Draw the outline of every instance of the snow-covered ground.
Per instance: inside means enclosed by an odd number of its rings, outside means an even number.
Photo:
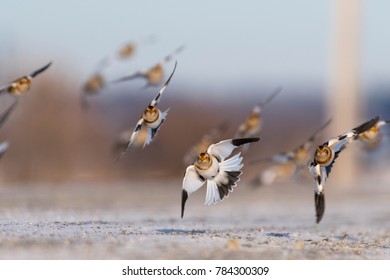
[[[390,186],[385,186],[389,179],[384,176],[375,180],[362,180],[359,186],[354,186],[341,191],[334,184],[326,188],[326,211],[321,224],[315,224],[314,213],[314,198],[311,183],[281,183],[266,187],[254,189],[244,179],[227,199],[213,206],[203,206],[205,189],[201,189],[188,198],[184,219],[180,219],[181,180],[145,181],[80,185],[76,184],[51,185],[1,186],[0,191],[0,259],[7,259],[390,259]]]

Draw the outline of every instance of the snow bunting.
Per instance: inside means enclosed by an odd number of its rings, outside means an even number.
[[[169,109],[162,113],[157,106],[157,105],[160,100],[162,94],[167,87],[175,71],[177,65],[177,61],[170,76],[164,85],[160,90],[157,95],[148,106],[147,106],[138,122],[137,123],[128,143],[122,151],[118,159],[118,160],[123,156],[126,151],[132,144],[135,140],[139,134],[143,126],[146,126],[147,130],[147,135],[143,147],[149,144],[153,139],[166,118]]]
[[[36,77],[38,75],[46,70],[50,66],[52,62],[51,62],[39,69],[34,71],[28,75],[21,77],[14,81],[4,86],[0,87],[0,94],[3,93],[8,93],[12,95],[18,95],[26,93],[29,89],[31,85],[32,81],[32,79]]]
[[[258,135],[262,129],[262,124],[263,126],[261,112],[265,105],[271,101],[282,89],[282,87],[278,87],[266,100],[260,103],[255,106],[250,114],[243,123],[239,126],[235,136],[235,138],[242,138],[253,137],[258,136]],[[243,151],[246,151],[248,148],[248,146],[245,146]]]
[[[210,205],[222,200],[230,194],[233,190],[239,180],[239,176],[242,174],[241,169],[243,167],[242,160],[239,153],[229,159],[225,159],[233,152],[235,148],[248,143],[260,141],[260,138],[241,138],[239,139],[232,139],[221,141],[208,147],[207,152],[201,152],[194,164],[187,167],[185,175],[183,180],[182,191],[181,216],[183,219],[185,204],[189,195],[197,190],[207,181],[207,188],[205,204]]]
[[[323,216],[325,209],[324,187],[327,179],[328,178],[335,161],[341,152],[346,146],[349,143],[356,139],[358,135],[370,130],[378,121],[379,117],[376,117],[349,131],[336,137],[332,138],[323,144],[317,147],[315,152],[313,161],[309,163],[309,170],[314,179],[315,202],[316,218],[316,223],[320,222]]]
[[[167,56],[155,65],[149,68],[141,70],[132,74],[123,77],[113,81],[112,83],[116,83],[125,81],[140,77],[146,79],[147,83],[145,87],[152,86],[156,86],[160,84],[163,80],[164,76],[164,65],[173,59],[175,55],[182,51],[184,48],[184,46],[181,46],[172,53]]]
[[[361,142],[363,143],[364,147],[365,148],[369,150],[375,149],[381,142],[382,140],[382,135],[379,128],[387,124],[390,124],[390,120],[379,120],[379,118],[375,125],[368,130],[358,135],[357,139]]]
[[[330,124],[331,120],[329,120],[318,129],[302,144],[296,148],[290,151],[276,154],[268,158],[260,159],[252,161],[251,164],[261,162],[268,162],[272,164],[271,166],[266,168],[253,182],[255,186],[266,185],[272,184],[277,178],[283,179],[287,179],[292,177],[304,167],[306,167],[309,161],[309,153],[312,147],[314,142],[318,137],[324,128]]]

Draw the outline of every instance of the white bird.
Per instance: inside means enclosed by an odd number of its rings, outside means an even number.
[[[143,147],[149,144],[153,139],[166,118],[168,113],[169,109],[164,112],[161,112],[157,105],[160,100],[162,94],[167,87],[175,71],[177,65],[177,61],[173,70],[170,76],[164,85],[160,90],[157,95],[148,106],[147,106],[136,125],[130,139],[127,144],[122,151],[118,159],[119,161],[126,151],[133,143],[140,132],[143,126],[146,126],[147,130],[147,135]]]
[[[320,222],[323,216],[325,209],[324,187],[327,179],[328,178],[334,163],[340,153],[346,146],[349,143],[356,139],[358,135],[372,128],[378,121],[379,117],[376,117],[347,132],[340,135],[329,140],[316,148],[313,161],[309,163],[309,170],[314,179],[315,204],[316,216],[316,223]]]
[[[185,175],[183,180],[182,191],[181,216],[183,219],[185,204],[189,195],[199,189],[207,181],[207,188],[205,204],[210,205],[222,200],[230,194],[233,190],[239,180],[239,176],[242,174],[241,169],[243,167],[242,160],[239,153],[229,159],[225,159],[233,152],[235,148],[248,143],[260,141],[260,138],[241,138],[239,139],[232,139],[221,141],[208,147],[207,152],[200,153],[195,163],[187,167]]]
[[[38,69],[27,75],[19,78],[8,84],[1,87],[0,88],[0,94],[3,93],[7,93],[13,95],[18,95],[26,93],[29,89],[31,85],[32,81],[32,79],[36,77],[38,75],[46,70],[53,63],[51,62],[46,65],[39,69]]]

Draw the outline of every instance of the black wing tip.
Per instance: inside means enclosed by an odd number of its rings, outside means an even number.
[[[237,147],[245,144],[255,142],[257,142],[261,139],[258,137],[255,137],[251,138],[240,138],[232,139],[232,144]]]
[[[324,214],[325,208],[325,200],[324,193],[316,193],[315,191],[315,199],[316,217],[316,223],[318,224],[322,219]]]
[[[376,117],[362,124],[357,127],[356,126],[353,130],[356,134],[360,134],[372,128],[379,120],[379,116],[376,116]]]
[[[181,211],[181,218],[183,218],[184,214],[185,204],[188,198],[188,192],[184,190],[182,190],[182,196]]]
[[[39,74],[43,72],[51,66],[52,62],[51,60],[50,62],[41,68],[35,71],[31,74],[31,78],[32,76],[33,78]]]

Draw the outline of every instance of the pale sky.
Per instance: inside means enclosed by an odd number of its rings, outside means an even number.
[[[197,88],[210,88],[225,90],[246,85],[254,87],[282,85],[286,87],[311,86],[326,87],[329,76],[332,33],[333,1],[320,0],[228,1],[185,1],[177,0],[155,1],[103,1],[85,0],[53,1],[47,0],[27,1],[2,1],[0,12],[0,32],[2,39],[0,50],[0,81],[4,82],[11,74],[29,70],[53,60],[53,71],[70,71],[69,75],[74,75],[75,82],[79,82],[91,73],[96,62],[105,55],[112,52],[125,42],[136,41],[151,35],[156,36],[156,43],[141,48],[134,59],[118,66],[114,71],[113,77],[151,65],[182,44],[186,45],[185,51],[177,57],[179,63],[176,78],[181,84]],[[362,85],[388,84],[390,69],[390,16],[390,1],[382,0],[362,1],[361,34]]]

